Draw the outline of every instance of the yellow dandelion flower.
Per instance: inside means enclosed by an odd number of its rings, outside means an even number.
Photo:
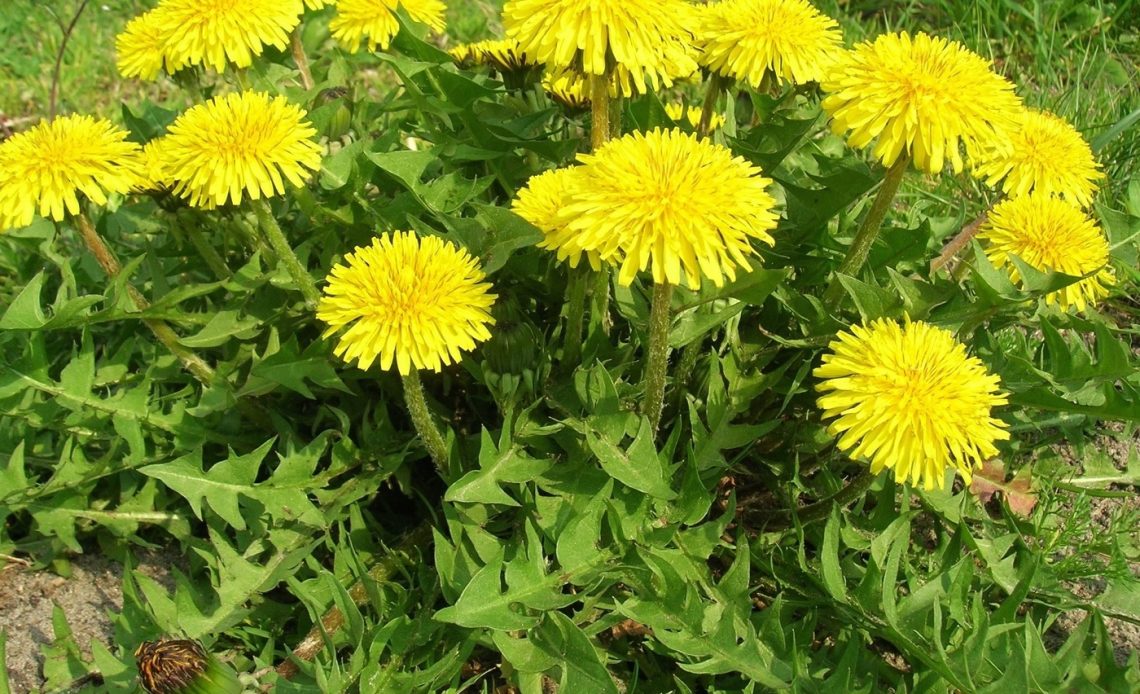
[[[418,238],[413,232],[398,232],[375,238],[370,246],[358,247],[330,272],[324,294],[317,308],[317,317],[329,325],[323,336],[327,338],[347,326],[333,351],[339,356],[367,370],[378,358],[382,369],[390,369],[394,362],[401,375],[408,375],[413,368],[440,371],[442,366],[460,361],[462,354],[491,337],[487,327],[495,322],[489,311],[496,297],[478,264],[467,252],[438,237]]]
[[[438,33],[444,31],[446,6],[439,0],[339,0],[336,4],[336,14],[330,22],[329,27],[332,36],[349,51],[354,53],[359,50],[360,44],[367,38],[369,50],[386,49],[399,30],[399,24],[395,13],[401,6],[413,21],[425,24]]]
[[[686,109],[684,103],[670,103],[665,105],[665,111],[667,116],[675,122],[687,121],[693,129],[699,127],[702,114],[702,108],[698,107],[690,107]],[[710,123],[710,129],[715,130],[721,127],[727,122],[724,114],[713,112]]]
[[[993,407],[1007,403],[1007,395],[999,392],[999,381],[946,330],[921,322],[898,323],[880,319],[838,334],[813,375],[820,379],[818,404],[825,419],[833,419],[828,431],[838,438],[838,448],[854,458],[869,460],[873,474],[890,467],[897,481],[920,485],[927,490],[944,487],[946,469],[953,468],[969,483],[973,470],[998,453],[994,442],[1010,438],[1004,424],[990,415]]]
[[[679,284],[683,278],[691,289],[699,288],[703,275],[721,287],[726,279],[735,279],[735,268],[749,268],[748,257],[753,254],[752,239],[771,245],[774,240],[767,232],[776,226],[775,200],[765,190],[772,180],[762,177],[759,169],[727,149],[674,129],[630,134],[607,143],[593,155],[578,155],[582,165],[568,182],[565,202],[556,219],[566,230],[558,236],[559,254],[568,256],[580,251],[598,252],[602,260],[621,264],[618,282],[629,286],[639,270],[651,269],[655,283]]]
[[[248,67],[268,44],[284,51],[289,46],[289,35],[299,24],[303,9],[300,0],[164,0],[153,10],[155,27],[165,39],[165,52],[168,68],[178,69],[190,65],[204,65],[220,73],[224,71],[228,62],[239,68]]]
[[[308,10],[319,10],[336,1],[334,0],[304,0],[304,4]]]
[[[1005,268],[1014,282],[1021,282],[1021,276],[1009,257],[1014,254],[1027,264],[1042,272],[1055,271],[1074,276],[1093,275],[1046,295],[1045,301],[1066,310],[1072,307],[1082,310],[1104,298],[1115,281],[1112,269],[1108,267],[1109,249],[1106,235],[1083,211],[1062,199],[1035,192],[1004,201],[995,206],[981,230],[979,239],[986,243],[986,256],[995,267]]]
[[[124,77],[130,78],[135,77],[145,80],[154,80],[165,67],[173,73],[167,57],[166,47],[168,39],[164,31],[161,16],[154,11],[150,11],[131,19],[116,39],[117,70]]]
[[[211,207],[229,202],[240,203],[244,193],[254,200],[285,192],[285,179],[295,187],[302,187],[311,173],[320,168],[322,150],[312,139],[316,134],[304,111],[282,98],[254,92],[227,94],[193,107],[177,118],[162,141],[161,152],[165,160],[164,173],[174,185],[175,192],[186,198],[196,207]]]
[[[127,133],[106,120],[80,115],[70,115],[43,122],[0,143],[0,231],[28,226],[37,214],[60,222],[68,214],[80,213],[79,195],[99,205],[106,205],[109,193],[128,193],[144,176],[141,147],[127,140]]]
[[[558,213],[566,203],[566,195],[576,175],[582,170],[579,166],[546,171],[530,178],[525,187],[519,190],[517,198],[512,202],[512,210],[521,217],[544,233],[544,240],[539,243],[539,247],[555,251],[559,260],[568,261],[571,267],[577,267],[584,251],[574,248],[568,243],[574,233],[566,229],[564,222],[559,220]],[[600,256],[595,250],[586,253],[590,266],[595,270],[601,270]]]
[[[992,186],[1002,181],[1002,189],[1008,196],[1022,196],[1032,190],[1057,195],[1087,208],[1097,188],[1097,181],[1104,176],[1088,144],[1076,129],[1064,119],[1046,112],[1024,109],[1019,127],[1010,134],[1012,151],[983,151],[973,164],[975,176]]]
[[[697,69],[688,26],[692,23],[694,8],[680,0],[509,0],[503,7],[503,20],[509,38],[517,40],[527,54],[552,67],[574,67],[589,75],[605,75],[607,57],[629,73],[621,85],[626,96],[633,90],[644,93],[649,83],[653,89],[672,85],[674,79],[689,75]]]
[[[513,72],[539,66],[526,52],[522,51],[517,42],[509,39],[489,40],[472,43],[459,44],[448,51],[451,56],[459,63],[464,64],[485,65],[493,67],[502,72]]]
[[[992,71],[989,63],[960,44],[920,33],[913,37],[904,33],[883,35],[841,54],[827,71],[821,85],[828,94],[821,105],[833,118],[832,129],[837,134],[847,131],[850,146],[861,149],[878,137],[872,154],[888,167],[905,152],[909,152],[918,168],[929,173],[939,172],[948,160],[956,173],[963,170],[962,145],[970,157],[983,150],[1009,151],[1009,135],[1017,126],[1021,105],[1010,82]]]
[[[777,80],[794,84],[820,81],[829,66],[842,51],[842,35],[836,22],[819,12],[804,0],[727,0],[706,6],[698,15],[694,42],[701,52],[697,62],[720,74],[740,80],[758,88],[765,73],[770,72]]]

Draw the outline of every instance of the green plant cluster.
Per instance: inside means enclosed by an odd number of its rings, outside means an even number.
[[[185,553],[170,591],[140,572],[127,571],[113,649],[94,642],[89,661],[75,648],[63,613],[45,670],[49,691],[89,677],[85,691],[127,691],[135,686],[134,648],[165,634],[195,639],[276,692],[490,691],[507,684],[523,692],[952,691],[1134,691],[1140,684],[1137,657],[1117,663],[1104,617],[1140,623],[1136,505],[1121,504],[1105,530],[1094,530],[1092,506],[1108,499],[1132,499],[1140,482],[1140,453],[1133,449],[1122,467],[1092,454],[1081,465],[1050,452],[1058,437],[1083,442],[1104,420],[1124,421],[1126,439],[1140,420],[1140,369],[1136,351],[1140,181],[1095,208],[1110,241],[1119,286],[1097,311],[1064,314],[1039,299],[1080,278],[1022,270],[1024,286],[1016,287],[979,252],[967,252],[962,273],[930,275],[927,264],[949,238],[989,205],[993,194],[963,179],[953,200],[924,195],[935,183],[910,178],[860,276],[841,277],[845,308],[831,311],[819,300],[883,174],[829,133],[814,89],[743,94],[726,102],[727,125],[717,137],[775,180],[784,216],[754,270],[721,288],[676,289],[668,341],[674,352],[660,433],[638,412],[651,288],[595,285],[592,297],[610,296],[608,310],[590,310],[578,361],[566,362],[562,320],[569,270],[536,245],[542,234],[508,210],[517,190],[536,172],[566,164],[589,145],[588,114],[568,112],[532,86],[508,91],[493,72],[457,69],[448,55],[404,25],[390,52],[364,56],[312,51],[317,87],[302,91],[284,54],[261,60],[244,76],[253,87],[305,104],[329,151],[311,184],[271,203],[307,269],[319,278],[347,252],[386,229],[444,236],[477,257],[499,295],[493,337],[455,368],[422,376],[432,410],[447,432],[451,458],[441,479],[413,432],[397,375],[343,365],[271,247],[257,247],[256,218],[247,206],[200,212],[168,195],[133,196],[92,215],[125,267],[109,284],[72,229],[42,221],[0,239],[0,553],[62,563],[67,554],[101,550],[130,564],[136,548],[174,544]],[[975,486],[923,492],[881,476],[852,491],[866,464],[840,455],[819,416],[811,372],[828,342],[851,322],[905,316],[946,327],[1000,377],[1011,403],[997,413],[1012,431],[997,470],[978,474],[1002,494],[983,503]],[[141,326],[145,318],[163,319],[217,369],[217,380],[203,388]],[[161,134],[177,114],[147,102],[123,106],[122,119],[141,143]],[[647,94],[621,104],[623,132],[669,126],[660,94]],[[228,273],[202,261],[194,235],[218,251]],[[1088,611],[1080,625],[1062,634],[1057,619],[1071,608]],[[322,21],[304,27],[310,49],[328,43]],[[1092,599],[1074,588],[1091,577],[1106,584]],[[142,312],[129,300],[128,283],[151,300]],[[307,640],[313,652],[283,664]]]

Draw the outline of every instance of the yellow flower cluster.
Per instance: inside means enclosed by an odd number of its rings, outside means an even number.
[[[662,89],[706,67],[718,89],[735,80],[754,86],[819,83],[832,130],[900,174],[908,162],[927,174],[966,171],[1008,196],[991,210],[979,237],[991,262],[1020,283],[1025,266],[1080,278],[1043,298],[1046,303],[1082,311],[1107,296],[1114,281],[1107,237],[1087,213],[1103,174],[1087,142],[1062,117],[1025,108],[1009,82],[984,59],[959,43],[919,33],[888,33],[845,50],[837,23],[802,0],[728,0],[699,7],[683,0],[506,0],[503,11],[506,38],[453,47],[456,63],[490,65],[506,73],[545,65],[543,88],[572,108],[588,106],[590,80],[607,79],[613,97]],[[774,246],[779,206],[761,169],[725,147],[681,130],[658,128],[611,139],[569,165],[533,176],[512,203],[513,211],[543,232],[539,246],[576,268],[584,257],[594,270],[615,266],[618,285],[629,286],[644,272],[661,286],[723,286],[754,265],[762,245]],[[165,185],[191,205],[207,209],[275,196],[304,184],[321,166],[322,149],[306,113],[282,97],[243,90],[190,107],[158,138],[141,147],[108,121],[72,115],[41,123],[0,143],[0,231],[27,225],[38,215],[58,220],[80,213],[83,198],[98,205],[149,185]],[[842,451],[869,462],[874,473],[889,468],[897,480],[931,489],[944,486],[948,469],[967,479],[1009,434],[991,411],[1007,402],[997,379],[948,332],[925,322],[877,320],[837,334],[816,371],[819,407]],[[338,339],[335,354],[363,369],[441,370],[489,338],[495,297],[476,258],[444,239],[399,230],[357,248],[332,269],[315,314]],[[145,79],[197,65],[217,72],[249,66],[268,47],[285,50],[305,11],[334,6],[328,32],[348,51],[386,49],[400,28],[400,14],[442,32],[446,7],[441,0],[161,0],[154,9],[130,21],[116,41],[120,73]],[[670,102],[668,118],[698,127],[702,110]],[[725,116],[714,112],[711,130],[725,124]]]
[[[980,238],[985,244],[986,255],[995,266],[1006,269],[1012,281],[1021,283],[1021,274],[1009,257],[1014,256],[1040,272],[1059,272],[1083,279],[1046,295],[1044,301],[1064,309],[1084,310],[1106,297],[1115,280],[1108,263],[1109,249],[1107,236],[1082,208],[1088,207],[1103,175],[1088,144],[1067,121],[1052,114],[1026,109],[1021,115],[1020,127],[1010,135],[1010,149],[1001,152],[983,151],[973,163],[974,175],[992,185],[1000,184],[1009,198],[994,207],[982,228]]]

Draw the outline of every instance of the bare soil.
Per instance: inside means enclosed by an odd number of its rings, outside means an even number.
[[[71,560],[71,578],[64,578],[49,571],[29,571],[22,563],[9,561],[0,566],[0,630],[7,634],[7,667],[12,694],[28,694],[44,684],[42,648],[54,640],[52,617],[54,604],[60,606],[85,657],[89,657],[91,641],[100,640],[114,651],[111,615],[122,608],[122,565],[97,554],[83,554]],[[168,552],[142,552],[135,559],[140,571],[169,587],[169,568],[181,559]]]

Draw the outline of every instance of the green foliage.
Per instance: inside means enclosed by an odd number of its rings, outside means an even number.
[[[44,671],[51,689],[100,673],[84,691],[129,691],[135,682],[134,647],[164,634],[196,638],[278,692],[491,691],[506,683],[525,693],[649,691],[1131,691],[1140,686],[1137,658],[1117,664],[1105,618],[1140,622],[1135,494],[1140,478],[1135,432],[1140,410],[1136,257],[1140,249],[1140,182],[1115,174],[1096,212],[1109,236],[1120,285],[1098,311],[1065,315],[1039,299],[1076,278],[1023,270],[1022,288],[970,248],[961,275],[930,275],[926,265],[946,240],[992,202],[973,180],[908,180],[863,273],[840,277],[851,311],[830,311],[819,299],[883,173],[828,133],[813,90],[741,97],[724,143],[772,176],[784,209],[775,247],[760,249],[754,269],[722,288],[676,289],[668,344],[676,351],[661,432],[637,412],[651,287],[609,284],[611,314],[591,314],[578,364],[561,362],[568,269],[535,245],[542,234],[508,210],[510,200],[532,174],[570,162],[588,143],[587,117],[563,111],[537,90],[508,91],[493,74],[458,70],[441,50],[404,28],[389,54],[348,56],[331,49],[319,19],[305,30],[319,85],[305,92],[281,59],[259,62],[245,78],[307,106],[330,151],[312,185],[273,201],[274,213],[314,277],[382,230],[407,229],[452,240],[478,258],[498,293],[494,337],[454,368],[423,376],[431,408],[450,431],[446,480],[433,469],[404,409],[397,375],[345,366],[272,250],[258,242],[253,210],[241,206],[200,213],[165,195],[128,197],[99,212],[97,226],[124,262],[124,272],[108,284],[68,226],[39,223],[0,238],[0,555],[25,554],[40,563],[100,546],[132,567],[132,546],[175,545],[185,553],[168,589],[140,571],[127,570],[114,648],[96,644],[86,660],[60,611]],[[948,328],[1000,378],[1012,404],[999,412],[1015,435],[1000,451],[1009,472],[1030,480],[1037,504],[1023,517],[997,496],[985,505],[966,487],[924,493],[879,477],[848,506],[831,502],[865,466],[838,453],[816,410],[812,370],[829,339],[853,321],[906,316]],[[202,387],[145,330],[147,319],[163,319],[218,370],[214,382]],[[1125,422],[1119,440],[1134,447],[1121,465],[1094,449],[1073,461],[1050,448],[1061,438],[1083,447],[1106,420]],[[121,111],[139,141],[163,131],[174,114],[148,101]],[[290,681],[271,672],[312,629],[319,648]],[[646,95],[622,105],[626,130],[660,116],[660,96]],[[1130,136],[1117,120],[1092,124],[1105,152]],[[1018,27],[1041,16],[1014,17],[1012,65],[1023,55]],[[1057,619],[1072,608],[1088,615],[1064,634]],[[1125,499],[1098,528],[1094,504]],[[225,273],[201,258],[201,241],[221,254]],[[142,312],[129,300],[128,283],[152,301]],[[466,14],[457,32],[479,33],[484,24]],[[1090,598],[1080,582],[1096,577],[1107,587]],[[338,629],[320,621],[335,608]],[[1056,57],[1040,44],[1042,65]]]

